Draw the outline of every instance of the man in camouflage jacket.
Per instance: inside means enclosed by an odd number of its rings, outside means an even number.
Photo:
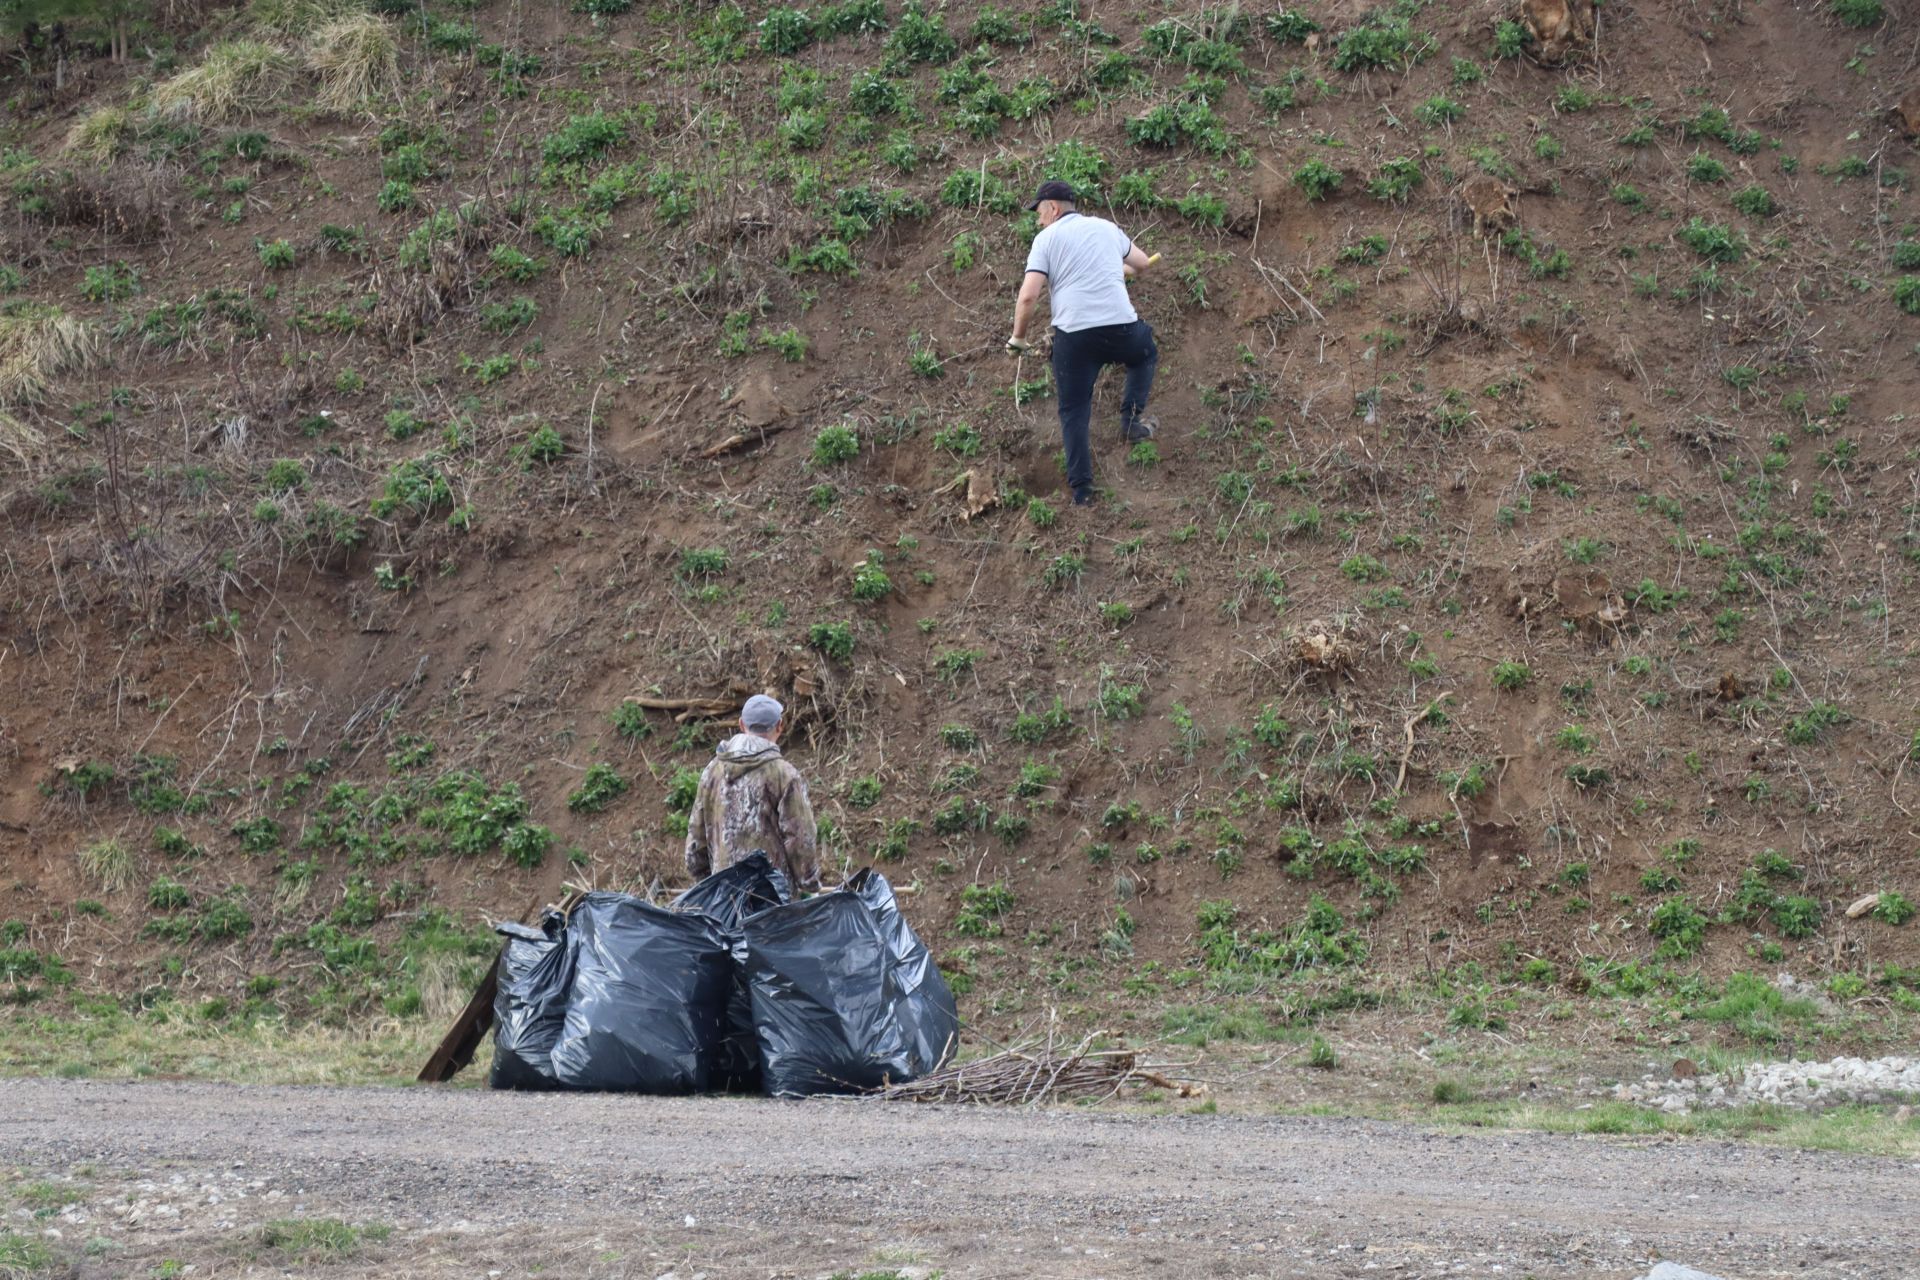
[[[685,844],[687,870],[698,880],[763,849],[797,892],[819,890],[816,823],[803,777],[782,755],[777,744],[783,728],[783,706],[771,697],[756,694],[745,702],[740,721],[741,732],[723,741],[702,773]]]

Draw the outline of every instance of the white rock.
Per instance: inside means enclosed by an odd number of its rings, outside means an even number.
[[[1722,1278],[1685,1265],[1663,1261],[1655,1264],[1651,1270],[1638,1280],[1722,1280]]]

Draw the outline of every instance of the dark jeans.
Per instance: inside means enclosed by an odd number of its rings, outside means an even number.
[[[1093,470],[1089,434],[1092,393],[1099,373],[1106,365],[1119,364],[1127,368],[1121,411],[1123,435],[1132,436],[1134,425],[1146,407],[1157,367],[1158,352],[1150,324],[1137,320],[1131,323],[1096,327],[1054,334],[1051,358],[1069,482],[1077,501],[1090,500],[1093,493]]]

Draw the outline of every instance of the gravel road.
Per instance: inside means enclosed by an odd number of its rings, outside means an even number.
[[[519,1276],[538,1263],[546,1276],[808,1277],[905,1261],[908,1276],[939,1270],[947,1277],[1434,1276],[1638,1277],[1660,1256],[1739,1280],[1779,1277],[1920,1277],[1920,1163],[1695,1141],[1603,1139],[1505,1133],[1446,1136],[1403,1125],[1334,1119],[991,1110],[860,1103],[494,1094],[470,1091],[28,1080],[0,1080],[0,1165],[27,1179],[74,1178],[85,1194],[56,1214],[11,1210],[10,1230],[49,1229],[107,1259],[96,1265],[75,1252],[78,1277],[144,1275],[152,1258],[209,1258],[200,1274],[307,1274],[236,1247],[269,1219],[322,1215],[395,1227],[373,1257],[327,1263],[323,1274]]]

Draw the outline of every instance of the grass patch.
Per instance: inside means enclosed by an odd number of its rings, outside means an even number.
[[[382,1242],[391,1235],[392,1227],[376,1223],[356,1226],[331,1218],[297,1218],[270,1221],[261,1230],[261,1242],[264,1247],[291,1258],[312,1261],[351,1256],[366,1242]]]

